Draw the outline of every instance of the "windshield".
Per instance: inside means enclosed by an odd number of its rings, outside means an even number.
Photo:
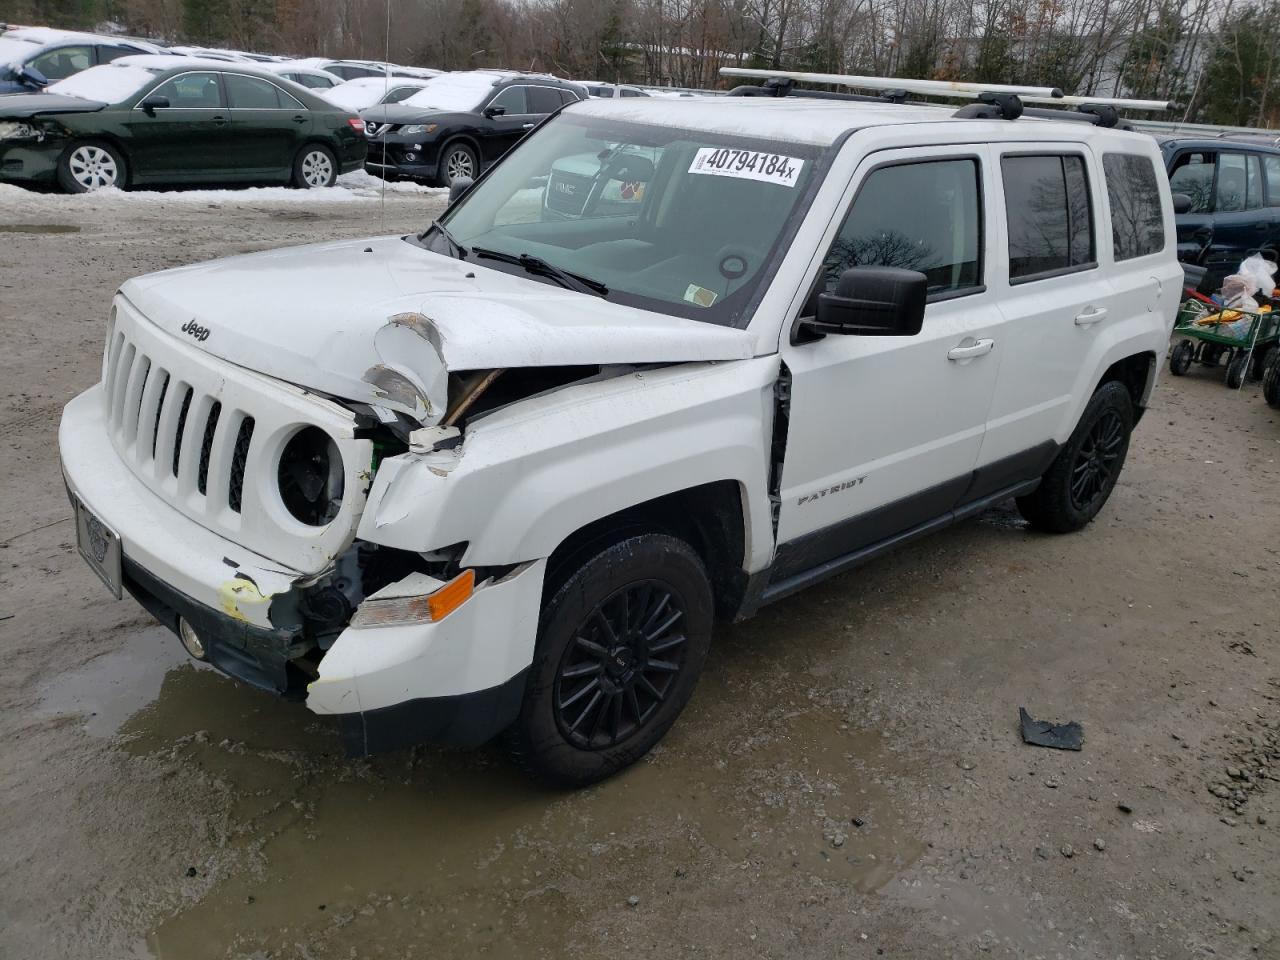
[[[111,104],[122,102],[140,91],[155,78],[156,72],[140,67],[109,64],[91,67],[45,88],[46,92],[81,98]]]
[[[511,152],[450,211],[444,223],[476,264],[517,273],[521,265],[497,262],[485,250],[513,257],[527,255],[608,287],[607,298],[652,310],[733,326],[746,326],[753,295],[807,208],[827,149],[804,144],[714,134],[563,113]],[[434,231],[424,235],[433,250],[451,254],[451,246]]]
[[[498,77],[492,74],[470,73],[443,74],[428,80],[421,90],[403,101],[404,105],[446,111],[463,112],[475,109],[489,96]]]

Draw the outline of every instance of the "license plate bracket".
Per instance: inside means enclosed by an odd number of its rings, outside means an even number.
[[[74,497],[77,549],[81,556],[117,599],[122,597],[122,556],[119,536],[97,517],[79,498]]]

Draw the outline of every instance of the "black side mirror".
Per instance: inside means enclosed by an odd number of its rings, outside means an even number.
[[[817,299],[816,317],[800,318],[792,342],[818,339],[827,334],[873,336],[915,336],[922,329],[928,286],[927,278],[920,272],[893,267],[877,266],[860,266],[847,269],[840,275],[834,293],[820,293]]]
[[[458,177],[451,182],[449,189],[449,204],[451,205],[459,199],[470,189],[474,182],[473,179],[465,177]]]
[[[141,102],[140,106],[148,116],[154,116],[157,108],[170,108],[170,102],[167,97],[160,95],[150,95]]]
[[[494,105],[485,108],[483,112],[484,116],[491,119],[495,117],[505,115],[506,112],[505,107]]]
[[[1189,212],[1193,209],[1194,203],[1192,198],[1188,195],[1184,193],[1174,193],[1172,196],[1172,201],[1175,214],[1184,214]]]

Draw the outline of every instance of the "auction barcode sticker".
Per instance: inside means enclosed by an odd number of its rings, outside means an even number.
[[[804,159],[763,152],[730,148],[715,148],[705,147],[698,150],[688,172],[695,174],[706,174],[748,179],[794,187],[803,168]]]

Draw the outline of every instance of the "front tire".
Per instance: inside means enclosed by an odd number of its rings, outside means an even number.
[[[299,153],[294,162],[292,181],[295,187],[307,189],[333,187],[338,175],[338,164],[335,156],[330,149],[321,144],[307,144]]]
[[[58,183],[67,193],[86,193],[110,187],[123,189],[127,182],[127,168],[123,155],[114,147],[104,141],[80,141],[67,148],[59,159],[57,170]]]
[[[607,778],[643,757],[671,727],[693,692],[710,644],[713,610],[712,588],[701,560],[687,543],[669,535],[648,533],[629,536],[590,555],[546,600],[521,712],[508,733],[508,746],[514,762],[533,778],[558,786],[579,787]]]
[[[474,150],[464,143],[459,142],[449,145],[440,157],[437,180],[439,186],[451,187],[454,181],[461,178],[476,179],[479,171],[479,162]]]
[[[1134,420],[1133,405],[1127,387],[1111,380],[1099,387],[1090,400],[1073,433],[1042,478],[1040,486],[1029,495],[1017,499],[1017,506],[1024,518],[1034,527],[1047,532],[1064,533],[1081,529],[1095,517],[1110,496],[1124,463]]]

